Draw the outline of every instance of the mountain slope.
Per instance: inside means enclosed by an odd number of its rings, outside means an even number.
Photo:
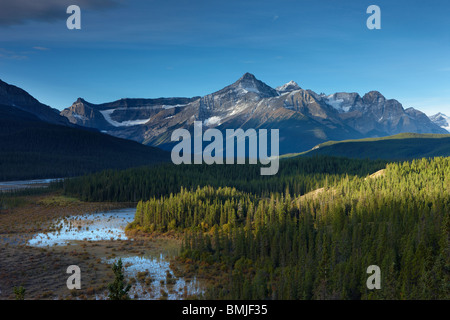
[[[42,120],[30,113],[8,105],[0,105],[0,180],[12,180],[74,176],[110,168],[125,168],[150,164],[170,160],[169,154],[159,149],[142,145],[138,143],[87,130],[49,123]]]
[[[446,156],[450,156],[450,134],[422,134],[404,133],[396,135],[382,138],[370,138],[357,140],[337,141],[332,141],[321,144],[315,147],[310,151],[302,153],[301,155],[328,155],[355,158],[386,159],[384,160],[402,160],[427,157]]]
[[[59,111],[41,103],[21,88],[8,84],[0,79],[0,104],[3,105],[12,106],[16,108],[30,113],[34,115],[39,119],[46,122],[55,124],[66,125],[70,125],[70,122],[64,117],[59,114]]]

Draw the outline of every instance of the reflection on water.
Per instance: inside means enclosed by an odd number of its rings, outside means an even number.
[[[185,279],[181,277],[176,278],[169,266],[169,260],[178,254],[178,249],[169,246],[154,253],[148,253],[141,255],[118,255],[115,259],[102,258],[102,263],[113,264],[121,257],[123,264],[126,278],[130,280],[135,279],[130,292],[130,297],[136,299],[181,299],[193,295],[201,295],[204,291],[197,279]],[[56,220],[53,227],[54,231],[37,234],[27,242],[29,246],[40,247],[63,246],[72,245],[80,241],[111,241],[128,239],[124,232],[126,225],[134,219],[136,208],[128,208],[93,214],[87,214],[80,216],[73,216]],[[108,296],[106,294],[97,296],[98,299],[104,299]]]
[[[191,295],[199,295],[203,293],[203,289],[195,277],[189,281],[181,277],[177,278],[170,269],[167,255],[161,253],[158,257],[150,255],[122,257],[122,262],[125,267],[125,276],[129,279],[133,278],[137,280],[135,284],[133,284],[129,293],[132,299],[140,299],[144,300],[159,299],[178,300]],[[110,259],[105,261],[110,264],[116,263],[118,259]],[[144,277],[140,278],[138,273],[147,273]],[[144,287],[143,283],[147,284]]]
[[[88,214],[81,216],[74,216],[67,218],[57,220],[54,227],[55,231],[47,233],[41,233],[36,235],[28,241],[28,245],[38,247],[43,247],[59,245],[67,245],[74,241],[127,240],[124,230],[127,224],[134,220],[135,208],[128,208],[93,214]]]

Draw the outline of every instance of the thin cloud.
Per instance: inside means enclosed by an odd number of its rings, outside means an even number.
[[[33,49],[41,51],[47,51],[51,49],[48,48],[39,46],[35,46],[34,48],[33,46]]]
[[[2,48],[0,48],[0,59],[17,60],[23,60],[28,59],[28,56],[24,54],[15,52],[13,51]]]
[[[28,21],[44,21],[48,22],[67,19],[67,15],[66,10],[68,6],[74,4],[74,0],[47,0],[43,1],[29,0],[15,0],[11,1],[0,1],[0,26],[8,26],[22,24]],[[117,0],[77,0],[76,3],[81,9],[96,10],[106,9],[118,5]]]

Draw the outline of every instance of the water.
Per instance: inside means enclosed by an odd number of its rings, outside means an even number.
[[[199,295],[203,293],[203,288],[194,276],[193,280],[188,281],[181,277],[177,278],[170,268],[167,254],[162,253],[158,256],[152,255],[122,257],[122,262],[125,267],[125,276],[129,279],[138,278],[138,272],[149,272],[147,277],[150,281],[150,285],[145,286],[139,281],[132,285],[130,292],[130,297],[135,299],[136,297],[141,300],[165,299],[172,300],[179,300],[186,296],[195,295]],[[106,259],[106,262],[110,264],[116,263],[119,259]]]
[[[195,277],[189,280],[175,276],[169,265],[169,260],[178,254],[178,249],[172,246],[165,246],[157,251],[153,249],[142,255],[119,254],[113,259],[105,257],[101,258],[103,263],[114,264],[120,257],[123,263],[125,276],[129,280],[136,279],[129,293],[131,298],[144,300],[157,299],[181,299],[186,296],[203,294],[204,290]],[[27,244],[34,247],[47,247],[76,245],[81,241],[107,241],[128,240],[124,230],[127,224],[134,220],[135,208],[128,208],[92,214],[88,214],[59,219],[54,222],[54,231],[34,235]],[[97,295],[97,299],[105,299],[107,294]],[[139,277],[141,272],[147,272],[147,277]]]
[[[5,191],[22,190],[20,189],[32,188],[41,187],[43,188],[48,187],[49,183],[56,181],[64,179],[62,178],[58,178],[54,179],[40,179],[30,180],[12,181],[8,181],[0,182],[0,192]]]
[[[52,232],[38,234],[28,241],[28,245],[36,247],[48,247],[72,244],[77,241],[128,240],[124,230],[127,224],[134,220],[135,208],[128,208],[93,214],[88,214],[81,216],[70,216],[72,217],[57,220],[54,224],[56,230]]]

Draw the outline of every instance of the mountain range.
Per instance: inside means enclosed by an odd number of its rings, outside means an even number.
[[[13,127],[22,128],[19,124],[27,119],[28,123],[39,124],[39,128],[54,126],[70,128],[86,137],[86,131],[94,134],[103,133],[100,140],[113,136],[120,139],[122,145],[127,140],[133,140],[143,144],[169,150],[174,144],[170,141],[171,133],[178,128],[193,130],[193,121],[203,121],[203,128],[216,128],[220,130],[243,128],[266,129],[280,129],[280,154],[298,153],[310,150],[323,142],[383,137],[406,132],[448,134],[450,129],[450,119],[441,112],[429,118],[422,112],[413,108],[405,108],[395,99],[386,99],[380,92],[372,91],[362,96],[356,93],[341,92],[328,95],[301,88],[296,82],[292,81],[276,88],[272,88],[248,72],[234,83],[216,92],[200,97],[185,98],[185,97],[149,99],[122,99],[112,102],[100,104],[89,103],[80,97],[71,107],[59,111],[41,103],[22,89],[4,82],[0,80],[0,102],[3,117],[3,138],[22,143],[12,135],[7,135],[6,128],[10,128],[10,134]],[[162,154],[156,149],[143,149],[145,154],[152,153],[158,154],[157,159],[167,158],[167,154]],[[12,126],[10,119],[17,119]],[[67,145],[71,144],[72,137],[68,140]],[[145,163],[143,158],[139,163]]]
[[[302,89],[296,82],[291,81],[277,88],[272,88],[249,73],[245,73],[242,77],[232,84],[216,92],[200,97],[185,98],[125,99],[107,103],[97,104],[90,103],[81,98],[59,113],[72,124],[92,128],[111,135],[170,150],[174,144],[170,139],[173,130],[184,127],[192,132],[194,121],[202,121],[205,128],[216,128],[222,131],[229,129],[280,129],[280,153],[295,153],[308,150],[321,143],[332,140],[340,140],[382,137],[406,132],[447,134],[449,121],[441,113],[430,119],[422,112],[413,108],[404,108],[401,103],[394,99],[387,99],[379,91],[371,91],[361,97],[358,93],[340,92],[328,95]]]

